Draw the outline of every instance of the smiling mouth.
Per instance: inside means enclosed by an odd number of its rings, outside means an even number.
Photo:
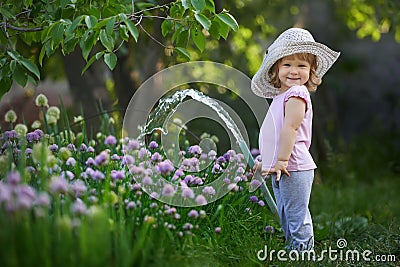
[[[287,78],[287,79],[295,81],[298,80],[300,80],[300,78]]]

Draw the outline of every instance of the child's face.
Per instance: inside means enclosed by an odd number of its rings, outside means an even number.
[[[306,60],[302,60],[295,56],[288,56],[283,58],[278,66],[278,76],[281,83],[281,91],[285,91],[291,87],[297,85],[304,85],[308,81],[310,74],[310,65]]]

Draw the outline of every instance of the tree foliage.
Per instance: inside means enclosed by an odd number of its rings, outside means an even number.
[[[102,59],[112,71],[115,67],[118,59],[116,53],[131,37],[136,43],[141,34],[145,34],[152,37],[141,24],[146,20],[152,20],[161,19],[162,36],[170,38],[171,44],[165,47],[168,54],[176,54],[186,60],[190,60],[190,55],[186,48],[192,41],[199,51],[204,51],[207,34],[216,39],[226,38],[231,30],[237,31],[238,25],[234,17],[225,9],[217,14],[213,0],[187,0],[159,3],[160,1],[107,0],[103,1],[89,0],[24,0],[20,1],[6,0],[0,3],[0,48],[3,52],[0,56],[0,99],[11,87],[13,80],[24,87],[28,81],[35,83],[41,77],[40,68],[45,57],[49,57],[59,50],[64,55],[70,54],[79,47],[87,63],[82,72],[86,71],[96,60]]]

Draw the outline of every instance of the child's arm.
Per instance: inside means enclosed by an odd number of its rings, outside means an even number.
[[[285,108],[285,115],[282,129],[280,134],[279,147],[277,157],[277,161],[273,168],[270,169],[267,173],[263,173],[263,175],[273,172],[277,173],[276,180],[279,181],[282,173],[290,176],[289,172],[287,171],[288,161],[292,152],[295,142],[298,130],[304,117],[306,109],[306,104],[304,100],[300,98],[296,97],[290,97],[286,103]]]

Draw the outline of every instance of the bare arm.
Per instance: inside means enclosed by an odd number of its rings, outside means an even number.
[[[266,175],[272,172],[276,172],[277,176],[276,178],[278,182],[282,173],[290,176],[289,172],[287,171],[288,161],[292,152],[295,142],[298,130],[304,117],[306,109],[306,104],[303,99],[296,97],[290,97],[286,103],[285,108],[285,115],[282,129],[280,134],[279,147],[277,157],[277,161],[274,167],[267,171],[265,171],[261,174]]]

